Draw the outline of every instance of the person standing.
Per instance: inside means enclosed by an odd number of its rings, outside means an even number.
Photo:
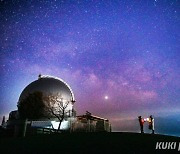
[[[140,126],[141,133],[144,133],[143,127],[144,123],[144,119],[140,116],[138,117]]]
[[[154,117],[153,119],[152,115],[150,115],[149,120],[149,129],[153,130],[152,131],[152,134],[154,134]]]

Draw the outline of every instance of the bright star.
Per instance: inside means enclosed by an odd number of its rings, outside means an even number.
[[[109,97],[107,96],[103,97],[107,100]]]

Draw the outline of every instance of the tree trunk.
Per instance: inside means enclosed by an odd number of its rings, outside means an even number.
[[[62,122],[60,119],[60,121],[57,132],[61,131],[60,130],[60,127]]]

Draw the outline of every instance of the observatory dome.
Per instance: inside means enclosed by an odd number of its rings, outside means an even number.
[[[68,84],[66,82],[59,78],[51,76],[39,75],[39,76],[38,80],[36,80],[31,83],[26,87],[25,88],[20,95],[18,103],[18,106],[21,106],[21,102],[24,100],[31,94],[39,92],[43,94],[43,96],[48,95],[57,95],[57,93],[60,97],[62,99],[66,101],[72,102],[72,106],[75,101],[74,95],[72,90]],[[38,109],[38,106],[37,107]],[[19,110],[19,107],[18,108]]]

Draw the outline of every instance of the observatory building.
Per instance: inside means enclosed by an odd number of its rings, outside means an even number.
[[[74,108],[75,99],[74,94],[70,86],[66,82],[59,78],[50,76],[43,75],[39,75],[38,79],[29,84],[21,93],[17,104],[18,110],[10,112],[9,117],[7,123],[6,129],[16,135],[23,133],[25,128],[27,132],[32,132],[32,130],[36,132],[40,129],[53,131],[57,130],[74,132],[78,131],[83,132],[91,132],[104,131],[108,132],[111,131],[111,126],[108,119],[106,119],[93,115],[89,112],[87,110],[85,115],[76,116],[76,112]]]

